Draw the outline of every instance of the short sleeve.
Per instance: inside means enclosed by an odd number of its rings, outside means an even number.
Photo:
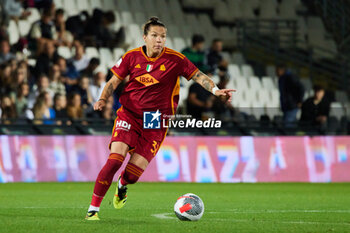
[[[198,70],[198,69],[188,58],[184,57],[181,64],[182,66],[182,71],[181,75],[183,76],[188,80],[190,80],[193,76]]]
[[[122,80],[129,74],[130,55],[129,54],[125,54],[122,58],[119,59],[115,65],[111,68],[111,72],[118,78]]]

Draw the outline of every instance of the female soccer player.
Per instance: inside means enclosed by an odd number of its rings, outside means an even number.
[[[165,47],[167,29],[163,23],[159,21],[157,17],[153,17],[144,25],[143,32],[144,46],[126,52],[123,56],[111,70],[114,75],[107,83],[99,99],[94,106],[94,110],[102,110],[106,104],[107,100],[120,83],[129,75],[129,80],[126,84],[123,92],[120,97],[121,108],[117,112],[117,117],[114,124],[111,141],[109,145],[110,154],[106,163],[98,175],[96,180],[91,203],[86,216],[86,220],[99,220],[98,214],[101,202],[110,186],[115,174],[122,165],[128,151],[131,156],[125,169],[118,179],[116,192],[113,201],[114,207],[118,209],[123,207],[127,199],[127,185],[136,183],[150,162],[158,151],[166,135],[166,129],[143,129],[143,112],[153,112],[154,120],[161,115],[174,115],[179,97],[179,77],[183,76],[188,80],[192,79],[198,83],[204,88],[218,97],[229,100],[234,90],[228,89],[219,90],[211,79],[200,71],[182,54]]]

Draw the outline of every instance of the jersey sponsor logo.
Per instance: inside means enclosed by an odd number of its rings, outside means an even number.
[[[122,61],[122,58],[121,58],[117,61],[116,66],[118,69]]]
[[[146,70],[147,72],[151,72],[153,68],[153,65],[148,64],[146,68]]]
[[[115,129],[123,129],[121,130],[129,131],[131,127],[131,123],[130,125],[128,122],[121,120],[117,120],[119,121],[116,121],[115,125]]]
[[[143,115],[143,128],[146,129],[160,129],[161,127],[161,114],[158,109],[156,112],[144,112]]]
[[[138,64],[133,68],[141,68],[140,64]]]
[[[146,75],[142,75],[135,78],[136,80],[146,86],[154,85],[155,84],[159,83],[159,81],[154,78],[154,77],[149,74],[144,74]]]
[[[160,71],[165,71],[166,69],[163,63],[160,67]]]

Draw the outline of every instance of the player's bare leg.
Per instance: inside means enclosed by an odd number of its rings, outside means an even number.
[[[113,203],[115,208],[118,209],[122,208],[125,204],[127,199],[127,185],[129,184],[133,184],[137,182],[139,178],[147,167],[149,163],[145,158],[140,155],[136,153],[133,153],[125,169],[122,173],[118,179],[118,182],[115,195],[114,196]]]
[[[88,220],[99,220],[98,215],[101,203],[113,180],[115,174],[123,164],[125,157],[129,149],[128,145],[122,142],[112,142],[110,152],[110,154],[106,163],[99,173],[95,183],[92,199],[86,218]]]

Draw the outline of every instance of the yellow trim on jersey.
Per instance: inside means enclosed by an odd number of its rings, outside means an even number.
[[[167,49],[166,53],[169,54],[177,55],[178,56],[183,59],[186,58],[184,57],[186,56],[181,53],[171,49],[167,48]]]
[[[123,108],[123,104],[116,112],[117,117],[116,118],[114,122],[114,125],[112,131],[112,136],[113,138],[113,133],[115,129],[117,118],[118,120],[118,112],[122,110]]]
[[[142,51],[141,47],[139,47],[134,49],[133,49],[126,52],[122,57],[123,58],[128,54],[132,52],[139,51],[141,49]]]
[[[154,58],[148,57],[144,52],[142,48],[143,47],[139,47],[142,49],[140,49],[143,55],[147,60],[148,61],[154,62],[163,55],[166,49],[166,47],[164,47],[162,51],[159,56],[158,56]]]
[[[174,97],[175,95],[179,95],[180,82],[180,78],[178,75],[176,83],[172,92],[171,99],[172,115],[176,114],[175,113],[174,101]]]
[[[194,76],[197,71],[199,71],[198,67],[196,70],[195,68],[195,71],[191,73],[191,75],[187,78],[185,79],[190,80],[191,80],[193,76]]]
[[[123,78],[119,75],[112,69],[110,69],[113,74],[119,79],[123,81],[125,79]]]

